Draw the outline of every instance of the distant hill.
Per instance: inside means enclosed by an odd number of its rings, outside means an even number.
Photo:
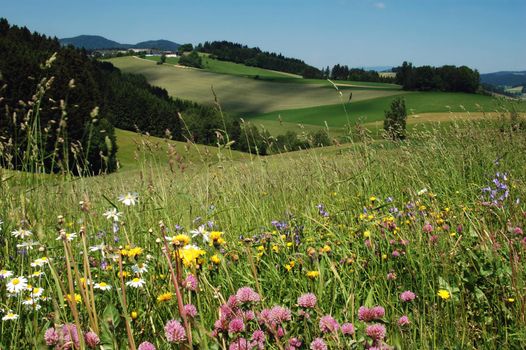
[[[391,72],[391,69],[395,67],[392,66],[368,66],[364,67],[359,67],[367,71],[385,72]]]
[[[481,83],[488,84],[496,86],[513,86],[522,84],[526,83],[526,71],[503,71],[497,72],[492,73],[482,74],[480,76]]]
[[[153,40],[141,42],[134,45],[130,44],[124,44],[96,35],[81,35],[76,37],[59,39],[59,42],[63,45],[72,45],[78,48],[84,48],[88,50],[105,49],[123,49],[138,48],[157,49],[165,51],[176,51],[180,45],[180,44],[167,40]]]
[[[78,48],[84,48],[88,50],[101,49],[115,49],[120,48],[124,49],[132,47],[132,45],[122,44],[112,40],[107,39],[101,36],[93,35],[81,35],[76,37],[59,39],[59,42],[63,45],[72,45]]]
[[[135,48],[145,48],[158,49],[164,51],[177,51],[177,50],[181,45],[177,43],[167,40],[159,39],[161,40],[153,40],[141,42],[133,46]]]

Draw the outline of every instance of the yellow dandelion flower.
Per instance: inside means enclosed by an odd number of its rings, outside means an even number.
[[[219,265],[221,261],[221,260],[217,254],[215,255],[213,255],[210,259],[211,262],[217,265]]]
[[[365,238],[369,238],[371,235],[370,231],[368,230],[367,230],[363,233],[363,237]]]
[[[197,261],[197,259],[206,253],[205,251],[194,245],[187,245],[182,249],[178,250],[182,261],[185,266],[190,266],[194,265]]]
[[[157,299],[158,302],[166,302],[171,300],[173,295],[171,292],[165,292],[167,293],[163,293],[158,296]]]
[[[81,295],[76,293],[72,296],[69,294],[66,295],[64,299],[67,301],[73,302],[73,301],[77,304],[79,304],[82,300]]]
[[[314,279],[318,277],[319,277],[319,271],[308,271],[306,274],[306,276],[312,279]]]
[[[451,295],[449,291],[444,289],[440,289],[437,294],[441,299],[446,300],[450,299],[451,297]]]

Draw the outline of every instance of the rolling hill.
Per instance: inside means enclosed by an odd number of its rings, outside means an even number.
[[[489,73],[480,75],[481,83],[488,84],[496,86],[514,86],[524,84],[526,84],[526,71],[499,71],[501,72]]]
[[[124,72],[144,75],[151,84],[165,88],[173,96],[202,103],[213,103],[214,98],[212,86],[224,111],[242,117],[267,113],[278,110],[302,108],[337,104],[341,102],[341,97],[347,99],[350,92],[353,92],[353,101],[356,101],[399,94],[398,90],[390,89],[355,87],[345,87],[341,95],[327,81],[316,81],[309,84],[281,83],[277,81],[269,81],[228,74],[218,74],[198,69],[175,67],[169,64],[158,65],[151,61],[134,57],[122,57],[109,60],[113,64]],[[286,79],[293,79],[299,82],[305,79],[283,77]]]
[[[84,48],[88,50],[103,49],[123,49],[138,48],[157,49],[165,51],[176,51],[180,45],[180,44],[164,39],[144,41],[136,44],[124,44],[96,35],[81,35],[75,37],[59,39],[59,42],[63,45],[72,45],[79,48]]]

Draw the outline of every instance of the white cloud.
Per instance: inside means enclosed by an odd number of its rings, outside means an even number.
[[[385,3],[381,2],[376,2],[375,4],[374,2],[374,7],[376,7],[376,8],[381,10],[385,9],[386,5],[385,7]]]

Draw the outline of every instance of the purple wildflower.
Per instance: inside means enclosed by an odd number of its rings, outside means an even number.
[[[331,316],[330,315],[326,315],[321,317],[319,323],[320,331],[324,333],[331,333],[335,332],[339,329],[339,325],[337,321]]]
[[[327,350],[327,346],[323,339],[321,338],[316,338],[311,342],[310,347],[311,350]]]
[[[147,341],[143,342],[139,345],[138,350],[156,350],[155,346],[151,343]]]
[[[409,320],[408,316],[404,315],[400,317],[398,321],[398,325],[401,326],[409,325],[410,324],[410,320]]]
[[[376,342],[384,339],[386,335],[386,329],[384,325],[379,324],[375,324],[373,325],[367,326],[366,330],[366,334]]]
[[[168,341],[169,342],[174,343],[178,343],[182,342],[186,340],[186,332],[184,328],[179,321],[175,320],[172,320],[168,321],[164,328],[166,337]]]
[[[400,299],[404,302],[409,302],[414,300],[416,296],[412,291],[406,290],[400,294]]]
[[[95,332],[91,331],[90,331],[86,333],[85,334],[84,336],[86,344],[89,348],[91,348],[95,349],[100,342],[100,339]]]
[[[297,301],[299,306],[305,308],[313,308],[316,306],[317,302],[317,297],[312,293],[307,293],[300,296]]]
[[[355,333],[355,329],[353,325],[354,324],[349,323],[345,323],[341,325],[341,330],[342,334],[347,335],[352,335]]]

